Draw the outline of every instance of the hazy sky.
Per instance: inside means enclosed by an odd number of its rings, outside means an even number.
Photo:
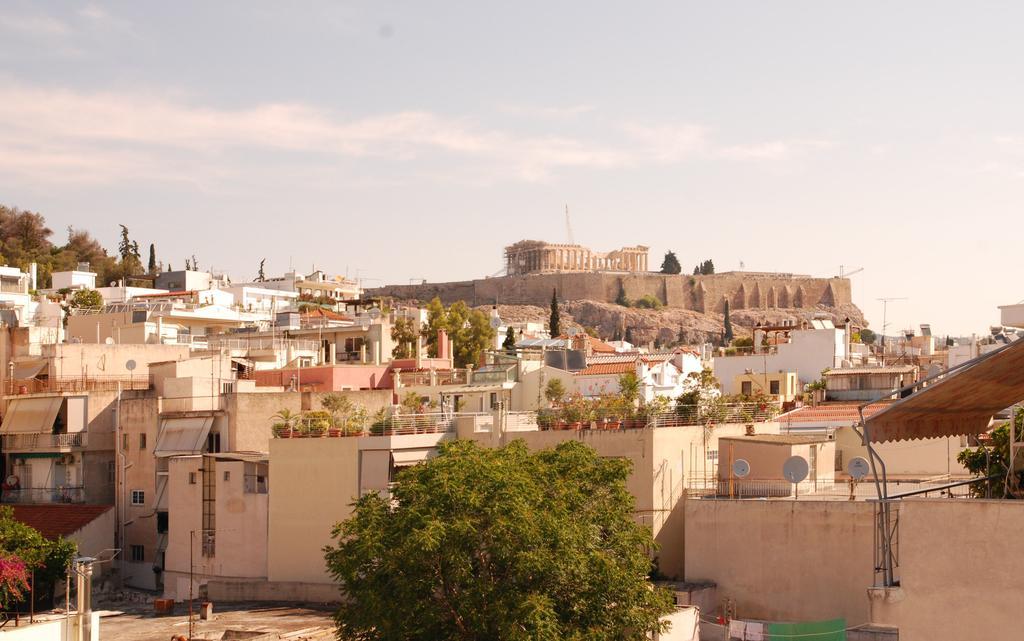
[[[90,229],[112,250],[122,222],[143,246],[155,241],[159,258],[179,269],[189,255],[240,280],[253,277],[263,256],[272,273],[312,266],[363,277],[365,286],[423,278],[433,281],[482,277],[500,270],[502,246],[525,237],[565,242],[564,205],[569,204],[576,241],[599,250],[647,243],[653,267],[673,248],[686,269],[709,256],[719,269],[779,270],[825,276],[858,266],[853,295],[877,330],[883,321],[880,297],[909,297],[889,307],[890,332],[928,321],[939,334],[980,332],[999,319],[996,306],[1023,300],[1024,94],[1024,3],[884,2],[518,3],[447,2],[280,3],[232,2],[18,3],[0,3],[0,202],[41,211],[61,238],[67,225]]]

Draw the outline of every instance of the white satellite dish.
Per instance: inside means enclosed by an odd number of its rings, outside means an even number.
[[[783,464],[783,475],[790,483],[797,484],[806,479],[809,471],[809,466],[807,460],[800,456],[792,456]]]
[[[137,364],[135,360],[129,359],[125,364],[125,368],[129,371],[133,371],[137,366]]]
[[[107,345],[113,345],[115,340],[111,337],[107,337],[106,339],[105,337],[104,343]]]
[[[732,469],[734,475],[739,478],[744,478],[750,474],[750,467],[749,462],[744,459],[738,459],[733,462]]]
[[[502,324],[502,320],[498,316],[493,316],[490,320],[490,326],[495,329],[499,328]]]
[[[868,460],[863,457],[854,457],[849,462],[847,466],[847,473],[856,481],[860,481],[866,477],[870,471],[870,465]]]

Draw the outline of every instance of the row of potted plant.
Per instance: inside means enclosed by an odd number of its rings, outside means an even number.
[[[287,409],[282,409],[273,416],[272,430],[275,436],[279,438],[331,436],[356,436],[364,433],[369,417],[365,407],[353,407],[350,412],[340,416],[327,410],[316,410],[304,412],[293,412]]]
[[[646,426],[654,416],[665,412],[667,408],[667,399],[658,398],[648,403],[634,401],[622,395],[604,395],[590,400],[577,393],[556,402],[551,409],[538,411],[538,423],[542,429],[626,429]]]

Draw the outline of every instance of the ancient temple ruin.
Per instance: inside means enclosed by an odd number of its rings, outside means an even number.
[[[506,276],[542,273],[579,272],[627,272],[640,273],[648,271],[648,247],[644,246],[625,247],[604,253],[596,252],[577,244],[552,244],[541,241],[523,240],[505,248]]]

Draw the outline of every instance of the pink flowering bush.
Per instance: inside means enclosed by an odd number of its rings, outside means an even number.
[[[17,555],[0,553],[0,609],[7,610],[10,605],[20,602],[26,595],[29,588],[28,579],[28,571],[26,565]]]

